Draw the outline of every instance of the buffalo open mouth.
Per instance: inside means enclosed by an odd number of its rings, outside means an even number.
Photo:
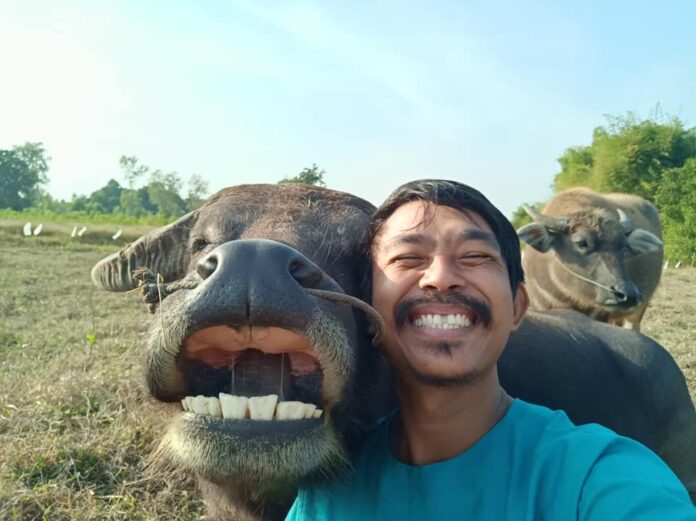
[[[297,422],[316,420],[322,416],[322,392],[323,374],[316,351],[307,339],[289,330],[277,327],[259,327],[255,326],[235,327],[219,325],[195,331],[184,340],[177,364],[186,381],[186,395],[181,401],[184,413],[207,417],[206,421],[245,423],[263,421]]]

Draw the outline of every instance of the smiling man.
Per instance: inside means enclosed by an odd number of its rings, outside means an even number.
[[[373,304],[385,320],[386,330],[380,347],[395,370],[400,408],[376,425],[353,458],[354,472],[343,482],[322,488],[301,491],[287,519],[338,520],[510,519],[515,520],[696,519],[696,513],[681,483],[658,457],[641,445],[596,425],[575,427],[564,413],[512,399],[500,386],[496,365],[511,332],[521,325],[528,306],[517,235],[508,220],[480,193],[465,185],[449,181],[428,180],[411,182],[397,189],[374,214],[370,230]]]

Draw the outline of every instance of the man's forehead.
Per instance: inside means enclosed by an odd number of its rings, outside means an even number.
[[[435,219],[449,221],[456,225],[461,224],[463,228],[469,229],[474,228],[484,233],[465,233],[456,229],[456,235],[466,238],[484,238],[488,236],[498,247],[498,242],[490,227],[483,217],[476,212],[466,209],[459,209],[448,206],[438,205],[423,201],[411,201],[400,206],[386,219],[379,233],[374,237],[373,246],[384,246],[395,241],[399,241],[402,237],[416,236],[423,232]]]
[[[485,220],[477,213],[471,210],[465,209],[458,209],[450,206],[438,205],[424,201],[411,201],[398,207],[385,221],[381,231],[385,232],[388,231],[394,233],[412,232],[420,228],[426,227],[437,217],[442,217],[456,221],[462,221],[480,228],[490,231],[490,227]]]

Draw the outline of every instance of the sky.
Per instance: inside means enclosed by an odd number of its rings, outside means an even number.
[[[246,1],[224,0],[78,1],[0,0],[0,150],[29,142],[42,142],[51,158],[47,190],[55,197],[68,200],[73,193],[88,195],[112,178],[125,184],[118,160],[123,155],[136,156],[143,164],[187,178],[196,173],[208,181],[211,193],[227,186],[249,183],[274,183],[316,163],[324,171],[327,187],[350,192],[378,204],[399,184],[422,177],[454,179],[478,188],[509,216],[522,203],[548,199],[559,158],[567,147],[591,144],[593,128],[607,123],[606,115],[622,116],[632,112],[643,118],[660,112],[680,118],[688,127],[696,126],[696,1],[468,1]]]

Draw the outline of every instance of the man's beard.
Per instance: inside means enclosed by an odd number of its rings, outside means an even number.
[[[468,386],[482,379],[485,374],[480,371],[469,371],[458,374],[445,376],[428,374],[420,371],[410,366],[408,370],[416,380],[422,384],[437,387],[447,388]],[[425,348],[432,351],[437,351],[438,355],[452,357],[452,350],[456,349],[460,346],[447,342],[440,342],[434,345]]]
[[[427,292],[422,296],[400,302],[395,311],[395,324],[398,330],[405,326],[409,313],[413,307],[423,304],[461,304],[470,308],[476,313],[478,322],[485,328],[490,328],[492,318],[490,309],[486,303],[478,299],[454,292],[449,292],[444,294],[435,292]],[[458,387],[471,385],[483,378],[484,373],[478,371],[474,372],[469,371],[458,375],[443,376],[424,373],[412,368],[408,369],[419,382],[426,385],[437,387]],[[433,351],[438,356],[452,357],[452,352],[460,347],[456,342],[439,342],[424,347],[428,350]]]

